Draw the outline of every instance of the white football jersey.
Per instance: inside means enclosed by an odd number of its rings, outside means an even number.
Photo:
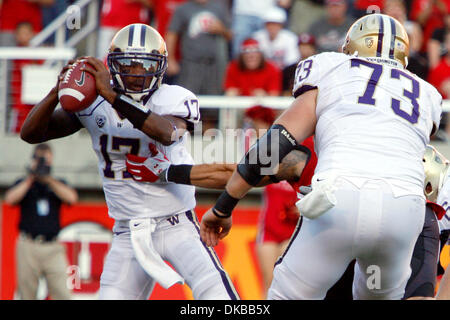
[[[136,182],[126,170],[126,154],[130,153],[146,157],[150,155],[149,143],[155,144],[160,151],[164,153],[173,164],[193,164],[193,159],[184,146],[185,137],[169,146],[165,146],[153,139],[134,127],[129,120],[121,116],[103,97],[99,96],[90,107],[76,114],[79,120],[91,135],[92,146],[98,157],[98,168],[103,181],[103,188],[110,216],[118,220],[137,218],[159,217],[186,211],[194,208],[196,204],[195,197],[195,187],[186,185],[171,183],[156,183]],[[183,118],[192,123],[198,123],[200,116],[198,99],[192,92],[181,87],[163,84],[158,90],[154,92],[145,105],[152,111],[160,115],[169,115]]]
[[[431,85],[405,69],[398,61],[379,58],[365,58],[332,52],[327,52],[310,57],[300,62],[296,70],[293,91],[295,97],[312,88],[318,88],[318,94],[316,108],[317,124],[315,132],[315,148],[318,158],[318,162],[315,172],[316,176],[323,173],[336,174],[353,178],[354,183],[363,183],[367,177],[382,179],[389,183],[395,196],[410,195],[423,195],[424,172],[422,159],[433,125],[439,127],[442,97]]]
[[[445,178],[444,183],[442,187],[439,191],[439,192],[436,203],[443,207],[445,211],[445,215],[439,220],[438,219],[439,228],[441,232],[445,230],[450,230],[450,216],[449,212],[450,208],[450,171],[448,172],[447,173],[447,177]]]

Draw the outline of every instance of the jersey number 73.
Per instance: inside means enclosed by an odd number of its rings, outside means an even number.
[[[413,124],[417,124],[420,113],[419,110],[419,105],[417,101],[420,91],[419,82],[408,74],[398,69],[392,68],[390,75],[391,78],[400,80],[400,76],[410,80],[412,84],[412,91],[409,91],[403,88],[403,96],[407,98],[411,101],[412,109],[410,114],[401,109],[401,102],[395,98],[391,98],[391,107],[394,113]],[[351,59],[351,67],[358,67],[364,66],[373,70],[363,95],[358,97],[358,103],[361,103],[371,105],[375,105],[376,101],[374,97],[374,92],[383,71],[383,66],[379,64],[369,62],[364,60],[356,59]]]

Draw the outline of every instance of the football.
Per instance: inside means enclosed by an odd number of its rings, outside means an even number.
[[[78,60],[73,64],[71,68],[67,70],[59,84],[58,93],[59,102],[64,110],[71,112],[78,112],[87,108],[95,101],[97,94],[95,82],[95,78],[88,72],[80,70],[86,63],[84,60]],[[92,68],[94,67],[88,65]]]

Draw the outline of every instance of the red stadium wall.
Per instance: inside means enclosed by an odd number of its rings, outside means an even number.
[[[256,226],[259,208],[255,207],[239,207],[234,215],[233,228],[228,236],[215,249],[224,266],[234,283],[242,299],[262,299],[262,281],[255,253]],[[3,204],[1,214],[1,235],[0,294],[2,300],[9,300],[14,298],[16,287],[16,274],[15,255],[16,241],[18,234],[19,208]],[[82,203],[72,206],[64,206],[61,215],[62,234],[66,227],[70,227],[82,222],[88,222],[104,228],[105,232],[109,233],[113,225],[113,219],[108,217],[106,205],[93,203]],[[81,279],[78,285],[72,290],[77,299],[90,298],[99,290],[99,281],[103,266],[103,262],[109,247],[109,243],[102,240],[98,241],[94,239],[88,242],[89,255],[87,260],[90,265],[89,277]],[[191,290],[185,285],[175,285],[167,290],[157,285],[150,298],[155,300],[184,299],[192,299]],[[80,249],[85,243],[65,237],[63,242],[66,246],[69,265],[74,266],[82,264],[79,258]],[[208,208],[200,206],[195,209],[199,219]]]
[[[255,253],[255,239],[257,230],[256,226],[259,209],[255,207],[238,207],[233,217],[233,227],[230,233],[215,249],[224,267],[229,274],[242,299],[262,299],[262,280]],[[3,204],[0,219],[1,232],[0,295],[1,300],[13,299],[16,288],[15,250],[18,233],[17,227],[19,219],[19,208]],[[108,217],[106,204],[81,203],[70,207],[63,207],[61,217],[62,233],[68,228],[82,222],[88,222],[92,225],[101,226],[105,233],[110,233],[114,221]],[[103,262],[109,247],[109,243],[102,240],[91,239],[87,244],[89,252],[87,261],[89,265],[88,278],[82,278],[78,286],[72,290],[77,299],[92,298],[99,289],[99,281],[103,266]],[[185,285],[175,285],[167,290],[157,285],[150,298],[155,300],[186,299],[192,299],[191,290]],[[66,236],[63,242],[66,246],[69,265],[77,266],[81,264],[78,253],[85,244]],[[440,260],[442,266],[446,268],[450,262],[450,246],[446,245],[441,253]],[[208,207],[200,206],[196,210],[199,220]]]

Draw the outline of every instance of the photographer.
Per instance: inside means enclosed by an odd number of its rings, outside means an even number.
[[[67,274],[66,276],[67,261],[65,249],[57,240],[57,236],[60,230],[59,216],[62,203],[72,204],[78,201],[77,191],[51,176],[52,150],[48,144],[40,144],[35,147],[27,176],[17,181],[5,194],[5,202],[11,205],[20,205],[21,214],[19,225],[20,234],[17,244],[16,258],[17,262],[17,277],[18,289],[21,299],[29,300],[36,299],[38,285],[41,275],[46,278],[49,295],[52,299],[61,300],[70,299],[70,292],[66,284]]]

